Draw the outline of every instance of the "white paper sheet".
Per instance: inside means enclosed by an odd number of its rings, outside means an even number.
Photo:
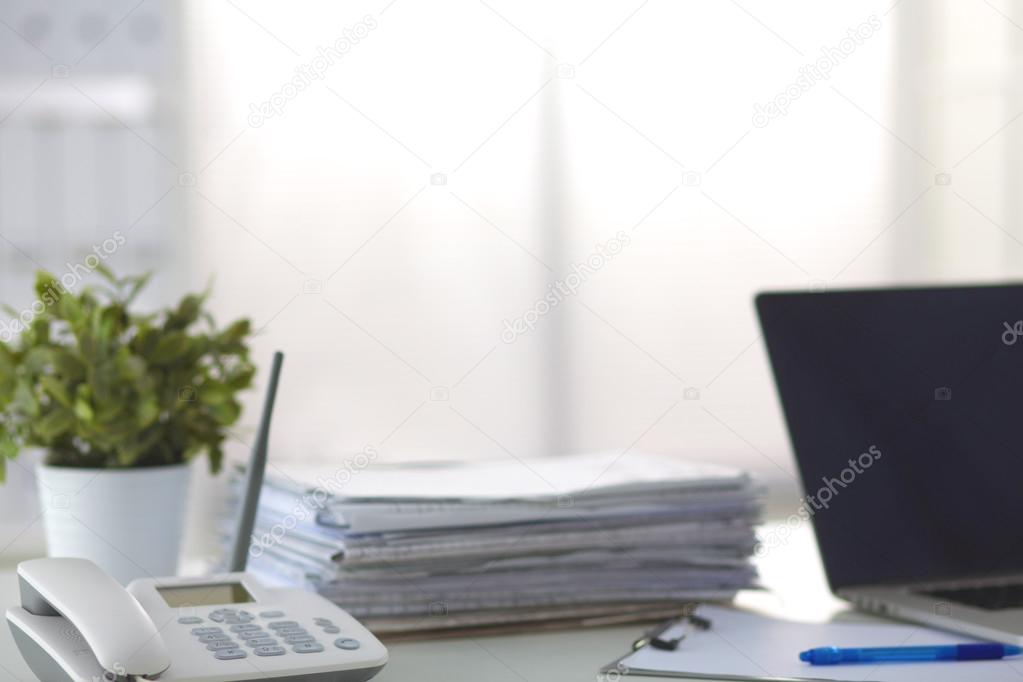
[[[732,609],[705,606],[697,613],[713,621],[710,631],[693,633],[684,639],[676,651],[664,651],[646,647],[622,659],[619,664],[637,674],[641,671],[663,671],[709,675],[729,675],[823,679],[841,681],[914,682],[973,682],[1023,679],[1023,659],[1017,658],[998,661],[868,664],[813,666],[798,660],[799,651],[821,646],[860,647],[933,645],[973,642],[977,640],[910,624],[888,623],[875,624],[853,623],[808,624],[768,618]]]

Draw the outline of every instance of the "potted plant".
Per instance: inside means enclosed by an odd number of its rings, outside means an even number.
[[[219,330],[204,306],[208,293],[186,295],[176,306],[147,315],[131,310],[149,275],[118,279],[100,264],[101,285],[70,292],[51,273],[37,272],[35,304],[19,317],[24,324],[16,338],[0,342],[0,480],[6,461],[28,446],[44,449],[45,457],[35,470],[50,555],[90,558],[122,582],[140,577],[176,574],[184,523],[190,459],[206,454],[213,473],[221,468],[226,430],[241,415],[236,393],[250,385],[254,374],[247,344],[251,331],[249,320],[240,319]]]

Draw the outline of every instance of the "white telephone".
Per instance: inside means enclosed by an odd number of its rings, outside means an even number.
[[[294,588],[267,588],[244,571],[267,457],[269,427],[283,355],[275,354],[257,440],[253,450],[229,573],[195,578],[152,578],[135,580],[125,588],[88,559],[50,558],[22,562],[18,568],[22,606],[8,609],[6,615],[15,642],[32,671],[44,682],[127,682],[158,679],[162,682],[232,682],[248,680],[276,680],[280,682],[358,682],[372,678],[387,662],[387,649],[363,626],[335,604],[317,594]]]
[[[7,610],[7,619],[19,650],[36,676],[44,682],[90,682],[157,678],[162,681],[221,682],[248,680],[283,680],[307,682],[358,682],[372,677],[387,663],[387,650],[372,634],[339,607],[317,594],[293,588],[268,589],[246,573],[232,573],[212,578],[138,579],[125,588],[87,559],[51,558],[26,561],[18,566],[22,605]]]

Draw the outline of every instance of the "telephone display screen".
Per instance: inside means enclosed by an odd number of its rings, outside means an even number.
[[[227,583],[205,584],[167,587],[158,587],[157,591],[168,605],[173,608],[216,605],[249,603],[255,601],[241,583]]]

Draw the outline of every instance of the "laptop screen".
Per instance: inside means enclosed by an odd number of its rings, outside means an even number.
[[[757,306],[805,492],[799,515],[812,520],[831,588],[913,583],[1023,572],[1023,286],[972,287],[761,294]]]

